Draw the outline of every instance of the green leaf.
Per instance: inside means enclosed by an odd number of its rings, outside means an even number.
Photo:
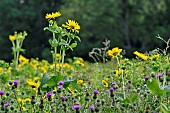
[[[64,39],[61,39],[61,42],[59,44],[61,45],[68,46],[67,40],[66,42]]]
[[[151,79],[147,81],[147,86],[151,91],[152,93],[156,95],[156,94],[160,96],[161,95],[165,94],[167,92],[164,90],[160,89],[158,82],[156,79]]]
[[[61,79],[62,81],[62,75],[59,73],[57,73],[57,75],[51,77],[46,83],[48,85],[52,87],[57,85],[57,84]]]
[[[133,104],[137,99],[137,94],[133,92],[132,92],[129,97],[129,98]]]
[[[79,92],[81,92],[81,86],[77,84],[77,80],[75,80],[71,82],[70,87],[77,90]]]
[[[65,76],[64,79],[64,83],[63,87],[66,88],[70,85],[70,83],[74,81],[75,80],[70,80],[68,76]]]
[[[164,88],[167,94],[170,95],[170,85],[169,85]]]
[[[77,46],[77,42],[73,43],[69,46],[69,47],[72,51],[74,47],[75,48]]]
[[[127,98],[126,98],[121,102],[125,104],[131,103],[129,102],[131,101]]]
[[[41,88],[45,83],[46,85],[46,83],[50,78],[47,72],[43,77],[41,81],[40,86]]]
[[[77,38],[81,43],[81,40],[79,36],[75,36],[75,38]]]

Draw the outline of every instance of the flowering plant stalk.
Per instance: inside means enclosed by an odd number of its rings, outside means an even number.
[[[49,26],[44,28],[44,30],[48,30],[48,31],[52,32],[53,36],[53,39],[49,39],[49,43],[50,43],[52,50],[53,48],[52,54],[54,66],[54,72],[56,75],[56,65],[57,63],[56,56],[58,52],[59,49],[59,54],[61,54],[62,58],[58,60],[59,64],[61,61],[62,65],[60,71],[61,74],[63,71],[64,59],[66,50],[70,50],[69,49],[73,50],[77,45],[77,43],[75,39],[78,39],[80,42],[80,38],[77,35],[79,32],[80,27],[78,23],[73,20],[67,20],[69,21],[65,23],[67,24],[63,24],[62,26],[58,26],[56,19],[57,17],[61,16],[60,12],[56,12],[51,14],[46,14],[46,19],[48,20],[49,24]]]
[[[22,49],[23,42],[25,38],[27,35],[27,34],[24,30],[23,34],[22,32],[19,33],[15,32],[14,35],[10,35],[9,38],[12,43],[12,49],[14,57],[14,58],[13,62],[17,70],[18,66],[18,60],[20,52],[24,52],[26,50]]]

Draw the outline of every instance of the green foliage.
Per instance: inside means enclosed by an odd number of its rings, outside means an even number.
[[[147,86],[151,91],[154,95],[157,95],[162,96],[160,95],[166,94],[166,91],[161,89],[160,88],[157,80],[155,79],[149,79],[151,80],[147,81]]]

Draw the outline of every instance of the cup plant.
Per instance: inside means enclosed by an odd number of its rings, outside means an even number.
[[[22,47],[23,43],[24,40],[27,35],[28,34],[24,31],[25,32],[19,32],[21,33],[14,32],[14,35],[10,35],[9,38],[12,43],[12,50],[14,57],[13,62],[15,66],[16,70],[18,67],[18,61],[20,53],[20,52],[24,52],[25,51]]]
[[[57,18],[61,16],[61,13],[59,12],[54,12],[50,14],[46,14],[46,16],[45,16],[49,24],[49,26],[44,28],[44,30],[47,30],[51,32],[53,38],[49,40],[50,46],[51,44],[53,62],[54,66],[53,70],[54,76],[50,78],[49,77],[47,73],[42,80],[40,87],[41,87],[45,84],[47,84],[53,87],[57,85],[56,84],[59,80],[64,79],[65,83],[70,84],[70,82],[75,81],[69,79],[67,75],[66,77],[63,72],[64,63],[66,52],[68,49],[72,50],[77,46],[77,42],[76,40],[77,38],[80,42],[80,39],[78,35],[79,34],[80,26],[76,21],[72,20],[68,20],[65,24],[59,25],[58,26],[57,19]],[[57,67],[57,64],[59,64],[59,69],[55,68]],[[61,58],[58,59],[57,56],[58,56],[61,55]],[[51,81],[56,81],[52,83]],[[69,86],[67,85],[65,84],[65,86]]]

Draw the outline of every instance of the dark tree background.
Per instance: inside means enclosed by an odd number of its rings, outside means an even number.
[[[151,50],[157,47],[164,48],[164,43],[155,37],[159,34],[166,40],[170,37],[170,6],[170,0],[70,0],[16,0],[0,0],[0,47],[0,59],[8,61],[12,60],[12,55],[11,44],[8,37],[9,35],[14,33],[14,31],[27,31],[28,35],[25,40],[23,47],[26,51],[24,55],[28,58],[33,58],[38,57],[41,59],[46,59],[50,61],[51,57],[50,48],[48,41],[49,38],[51,38],[51,34],[47,31],[43,31],[43,27],[48,26],[48,23],[45,19],[45,14],[57,11],[61,12],[62,16],[58,18],[58,22],[60,25],[70,19],[76,20],[81,26],[80,35],[82,41],[78,43],[78,47],[72,52],[71,51],[66,55],[70,57],[75,56],[79,56],[85,58],[89,60],[88,53],[92,48],[97,47],[102,47],[102,43],[106,38],[111,40],[111,48],[117,46],[126,50],[126,56],[132,57],[132,52],[135,50],[142,52]]]

